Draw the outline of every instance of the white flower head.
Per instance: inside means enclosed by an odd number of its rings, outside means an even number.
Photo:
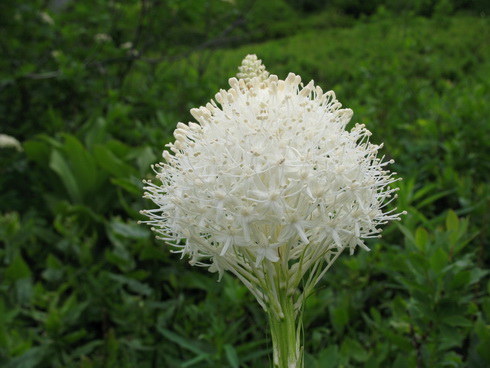
[[[386,210],[386,205],[395,197],[389,185],[397,180],[386,168],[388,163],[377,157],[379,146],[369,142],[370,132],[361,124],[348,131],[346,127],[353,113],[351,109],[342,109],[333,91],[325,92],[311,81],[304,87],[299,76],[291,73],[284,81],[268,73],[255,55],[248,55],[243,62],[238,77],[229,79],[231,89],[220,91],[207,106],[190,110],[197,122],[179,123],[174,133],[175,140],[162,155],[165,161],[154,167],[159,184],[146,181],[145,196],[156,204],[156,208],[142,212],[150,218],[146,222],[179,252],[191,257],[191,264],[210,267],[210,271],[230,271],[240,278],[261,302],[256,286],[267,272],[278,273],[278,266],[288,277],[289,287],[296,288],[309,270],[314,270],[313,286],[333,261],[347,247],[352,253],[356,247],[367,248],[363,240],[380,236],[380,226],[391,220],[399,220],[399,214]]]

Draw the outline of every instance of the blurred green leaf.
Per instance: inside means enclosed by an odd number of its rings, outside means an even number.
[[[449,210],[446,219],[446,228],[450,231],[455,232],[457,233],[459,229],[459,220],[455,212],[451,210]]]
[[[64,146],[64,153],[68,159],[71,171],[76,179],[80,192],[82,196],[92,195],[97,186],[97,170],[94,158],[92,156],[85,148],[80,141],[74,136],[67,134],[62,134],[65,141]]]
[[[427,230],[421,227],[420,227],[416,229],[415,239],[415,243],[418,248],[422,251],[425,251],[429,240],[429,238]]]
[[[475,331],[477,335],[479,340],[477,345],[476,350],[481,358],[488,364],[490,364],[490,350],[487,348],[490,344],[490,329],[488,325],[483,320],[479,319],[475,326]]]
[[[347,357],[353,358],[356,362],[362,363],[366,361],[369,356],[367,352],[361,344],[357,341],[353,339],[347,338],[343,342],[340,348],[340,353]]]
[[[177,334],[171,331],[161,327],[157,327],[158,331],[167,339],[174,342],[183,348],[191,351],[201,357],[207,357],[208,353],[201,348],[198,343],[188,340]]]
[[[232,368],[239,368],[239,359],[236,351],[233,346],[229,344],[225,344],[224,347],[225,352],[229,363]]]
[[[29,267],[25,261],[20,253],[17,254],[11,263],[7,267],[4,272],[4,279],[11,282],[17,280],[31,277],[32,273]]]
[[[136,196],[142,196],[143,190],[143,186],[141,180],[134,178],[136,177],[130,177],[132,178],[111,179],[111,183],[112,183],[130,193]]]
[[[117,282],[128,286],[129,290],[135,293],[143,295],[149,295],[152,293],[152,289],[146,284],[139,281],[135,279],[115,274],[110,274],[109,276],[112,280],[117,281]]]
[[[430,266],[432,270],[436,272],[436,274],[442,273],[441,272],[448,263],[449,259],[448,260],[448,255],[443,249],[439,248],[437,248],[434,252],[430,258]]]
[[[126,238],[139,239],[148,239],[150,236],[150,231],[146,228],[136,223],[124,223],[114,218],[110,223],[110,228],[114,233],[118,235]]]
[[[341,333],[347,324],[349,320],[349,316],[347,311],[344,306],[341,306],[337,307],[332,307],[330,310],[330,314],[332,323],[337,333]]]
[[[117,178],[126,178],[132,175],[134,171],[132,167],[126,164],[121,160],[115,156],[113,152],[109,150],[106,146],[98,144],[94,146],[94,155],[97,162],[101,166],[108,172],[112,175]]]
[[[12,359],[5,364],[3,368],[34,368],[38,367],[40,363],[41,363],[45,356],[49,354],[49,346],[41,346],[39,347],[33,347],[21,355]]]
[[[469,327],[472,325],[472,321],[462,316],[450,316],[446,317],[442,318],[443,323],[448,324],[446,325],[452,326],[459,327],[457,326],[464,327]]]
[[[317,367],[324,367],[329,365],[336,366],[338,363],[340,359],[338,346],[336,345],[330,345],[330,346],[319,353],[318,358],[318,363]]]
[[[151,165],[154,164],[157,160],[157,158],[150,146],[146,146],[138,150],[137,162],[139,169],[141,173],[145,173],[149,170]]]
[[[99,340],[94,340],[96,341],[91,341],[83,345],[78,347],[74,350],[73,355],[76,357],[81,357],[89,355],[97,348],[103,346],[103,341]]]
[[[71,200],[75,203],[82,203],[82,193],[80,189],[75,176],[71,170],[68,163],[59,151],[55,150],[51,150],[50,162],[49,167],[57,173],[69,195]]]

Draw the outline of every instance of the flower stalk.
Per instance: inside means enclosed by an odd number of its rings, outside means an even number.
[[[287,284],[288,276],[287,271],[281,270],[280,265],[276,264],[275,271],[276,278],[274,278],[276,294],[272,297],[278,298],[275,302],[280,308],[278,312],[273,308],[268,308],[267,312],[271,334],[273,350],[273,360],[274,368],[304,368],[302,337],[303,328],[302,321],[302,315],[303,305],[296,302],[295,293],[289,289]]]
[[[290,296],[285,295],[281,292],[281,297],[280,302],[283,307],[283,316],[279,317],[272,313],[268,313],[273,349],[273,356],[274,368],[304,368],[303,353],[303,347],[301,346],[302,338],[301,334],[302,330],[302,321],[300,317],[295,314],[294,302]]]

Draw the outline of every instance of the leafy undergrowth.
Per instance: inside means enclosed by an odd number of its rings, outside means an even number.
[[[290,70],[336,93],[341,102],[355,111],[354,122],[364,122],[373,133],[374,143],[385,142],[384,154],[396,159],[396,170],[400,173],[398,208],[409,212],[401,222],[386,228],[382,239],[370,243],[371,251],[342,257],[327,275],[320,289],[308,299],[305,314],[306,367],[486,367],[490,365],[490,302],[488,222],[490,218],[489,162],[490,70],[490,26],[486,18],[456,16],[429,19],[407,16],[396,19],[378,14],[347,27],[307,31],[277,40],[225,50],[198,53],[182,62],[157,64],[154,81],[146,77],[150,69],[138,60],[123,88],[154,103],[156,94],[161,93],[162,106],[147,120],[134,122],[133,115],[141,107],[115,92],[105,109],[96,109],[79,128],[33,136],[23,142],[24,152],[1,150],[2,213],[0,217],[0,365],[7,368],[62,367],[245,367],[258,368],[271,366],[271,355],[265,316],[243,286],[227,274],[219,284],[214,275],[189,266],[152,237],[148,229],[137,224],[139,210],[148,206],[141,198],[141,178],[151,177],[150,164],[156,162],[177,121],[191,119],[183,110],[204,104],[236,73],[236,67],[246,53],[257,53],[271,72],[284,78]],[[60,125],[56,108],[51,109],[49,127]],[[315,16],[314,24],[320,24],[321,14]]]

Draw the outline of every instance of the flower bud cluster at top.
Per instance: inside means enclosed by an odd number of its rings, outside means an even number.
[[[357,246],[367,250],[364,239],[380,236],[379,226],[399,218],[399,214],[386,210],[386,205],[395,197],[389,184],[397,180],[385,167],[389,162],[376,157],[380,146],[369,143],[370,132],[362,125],[355,125],[349,132],[345,128],[353,113],[351,109],[342,109],[333,91],[325,92],[312,81],[303,87],[300,76],[290,73],[284,81],[268,73],[254,54],[243,61],[238,78],[230,78],[230,90],[221,90],[209,104],[190,111],[198,123],[178,124],[174,134],[175,140],[163,154],[165,162],[154,166],[159,184],[146,181],[145,195],[157,205],[157,209],[142,211],[150,218],[146,222],[178,251],[191,257],[191,264],[210,267],[210,271],[231,271],[249,286],[265,268],[264,264],[281,264],[297,285],[308,270],[323,261],[328,262],[347,247],[352,253]]]
[[[249,84],[252,79],[256,78],[262,82],[268,79],[269,74],[266,70],[260,59],[258,59],[256,55],[249,55],[242,61],[242,65],[238,68],[239,72],[236,78],[244,80],[245,84]]]

